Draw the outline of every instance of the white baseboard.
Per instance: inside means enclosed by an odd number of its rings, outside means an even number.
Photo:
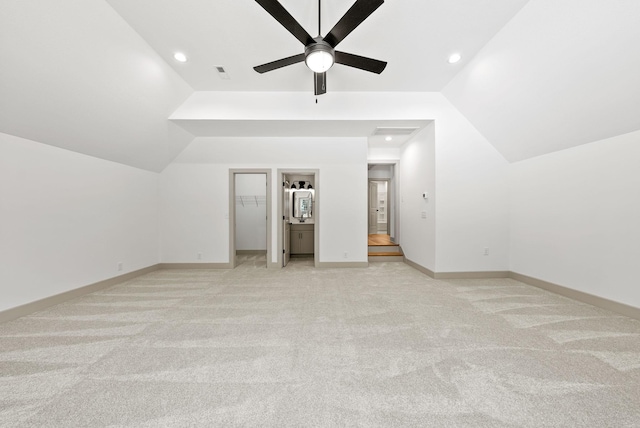
[[[0,323],[10,321],[67,301],[81,296],[87,294],[105,289],[159,269],[161,265],[157,264],[151,266],[101,281],[74,289],[51,296],[12,308],[0,312]]]
[[[497,278],[509,278],[585,303],[640,320],[640,308],[638,308],[580,291],[525,275],[509,271],[463,272],[434,272],[410,260],[405,258],[405,263],[432,278],[437,279],[474,279]],[[0,312],[0,323],[10,321],[87,294],[101,290],[124,282],[159,269],[231,269],[231,263],[161,263],[71,290],[12,308]],[[368,268],[368,262],[318,262],[318,268]],[[273,262],[269,264],[269,268],[279,268],[279,264]]]
[[[499,278],[509,278],[509,271],[471,271],[469,272],[436,272],[434,278],[435,279],[476,279]]]
[[[509,278],[509,271],[476,271],[454,272],[434,272],[429,269],[422,266],[413,261],[410,260],[405,257],[405,263],[418,270],[434,279],[476,279],[499,278]]]
[[[323,268],[364,268],[368,267],[369,263],[367,262],[319,262],[316,267]]]
[[[491,271],[469,272],[434,272],[410,260],[405,258],[405,263],[419,271],[434,279],[476,279],[499,278],[510,278],[538,288],[540,288],[563,296],[626,316],[640,320],[640,308],[638,308],[580,291],[525,275],[510,271]]]
[[[158,265],[160,269],[232,269],[232,263],[162,263]]]
[[[638,308],[584,292],[549,282],[525,275],[514,272],[509,272],[509,278],[561,295],[566,297],[623,315],[629,317],[640,320],[640,308]]]

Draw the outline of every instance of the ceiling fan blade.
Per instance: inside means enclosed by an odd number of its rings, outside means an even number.
[[[324,73],[314,73],[314,92],[316,96],[321,95],[326,93],[326,72],[322,72]]]
[[[338,51],[335,51],[335,63],[344,65],[379,74],[385,69],[387,62],[381,61],[374,59]]]
[[[254,70],[261,74],[267,72],[280,68],[302,62],[306,59],[304,54],[299,54],[289,57],[285,58],[268,63],[254,67]]]
[[[352,6],[338,22],[328,34],[324,37],[324,41],[328,43],[334,48],[349,34],[380,6],[384,3],[384,0],[357,0]]]
[[[306,46],[314,42],[314,39],[309,34],[277,0],[255,0],[259,4],[293,35]]]

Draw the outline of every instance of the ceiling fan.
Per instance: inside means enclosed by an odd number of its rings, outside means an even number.
[[[377,60],[335,50],[336,46],[371,14],[384,3],[384,0],[357,0],[325,37],[320,36],[320,0],[318,0],[318,36],[314,38],[307,32],[277,0],[255,0],[259,4],[295,37],[305,45],[304,53],[299,54],[254,67],[258,73],[263,73],[305,61],[307,67],[314,71],[314,91],[316,96],[326,93],[326,71],[335,63],[344,65],[379,74],[385,69],[387,63]]]

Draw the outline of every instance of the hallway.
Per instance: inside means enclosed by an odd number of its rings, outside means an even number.
[[[400,247],[397,243],[392,242],[390,236],[387,234],[368,234],[368,262],[381,262],[400,261],[404,261],[404,256]]]

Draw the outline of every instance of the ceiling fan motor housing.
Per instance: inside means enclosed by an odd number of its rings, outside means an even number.
[[[315,43],[311,43],[305,47],[305,63],[313,72],[324,72],[330,68],[335,63],[335,52],[333,47],[322,39],[321,37],[314,38]]]

